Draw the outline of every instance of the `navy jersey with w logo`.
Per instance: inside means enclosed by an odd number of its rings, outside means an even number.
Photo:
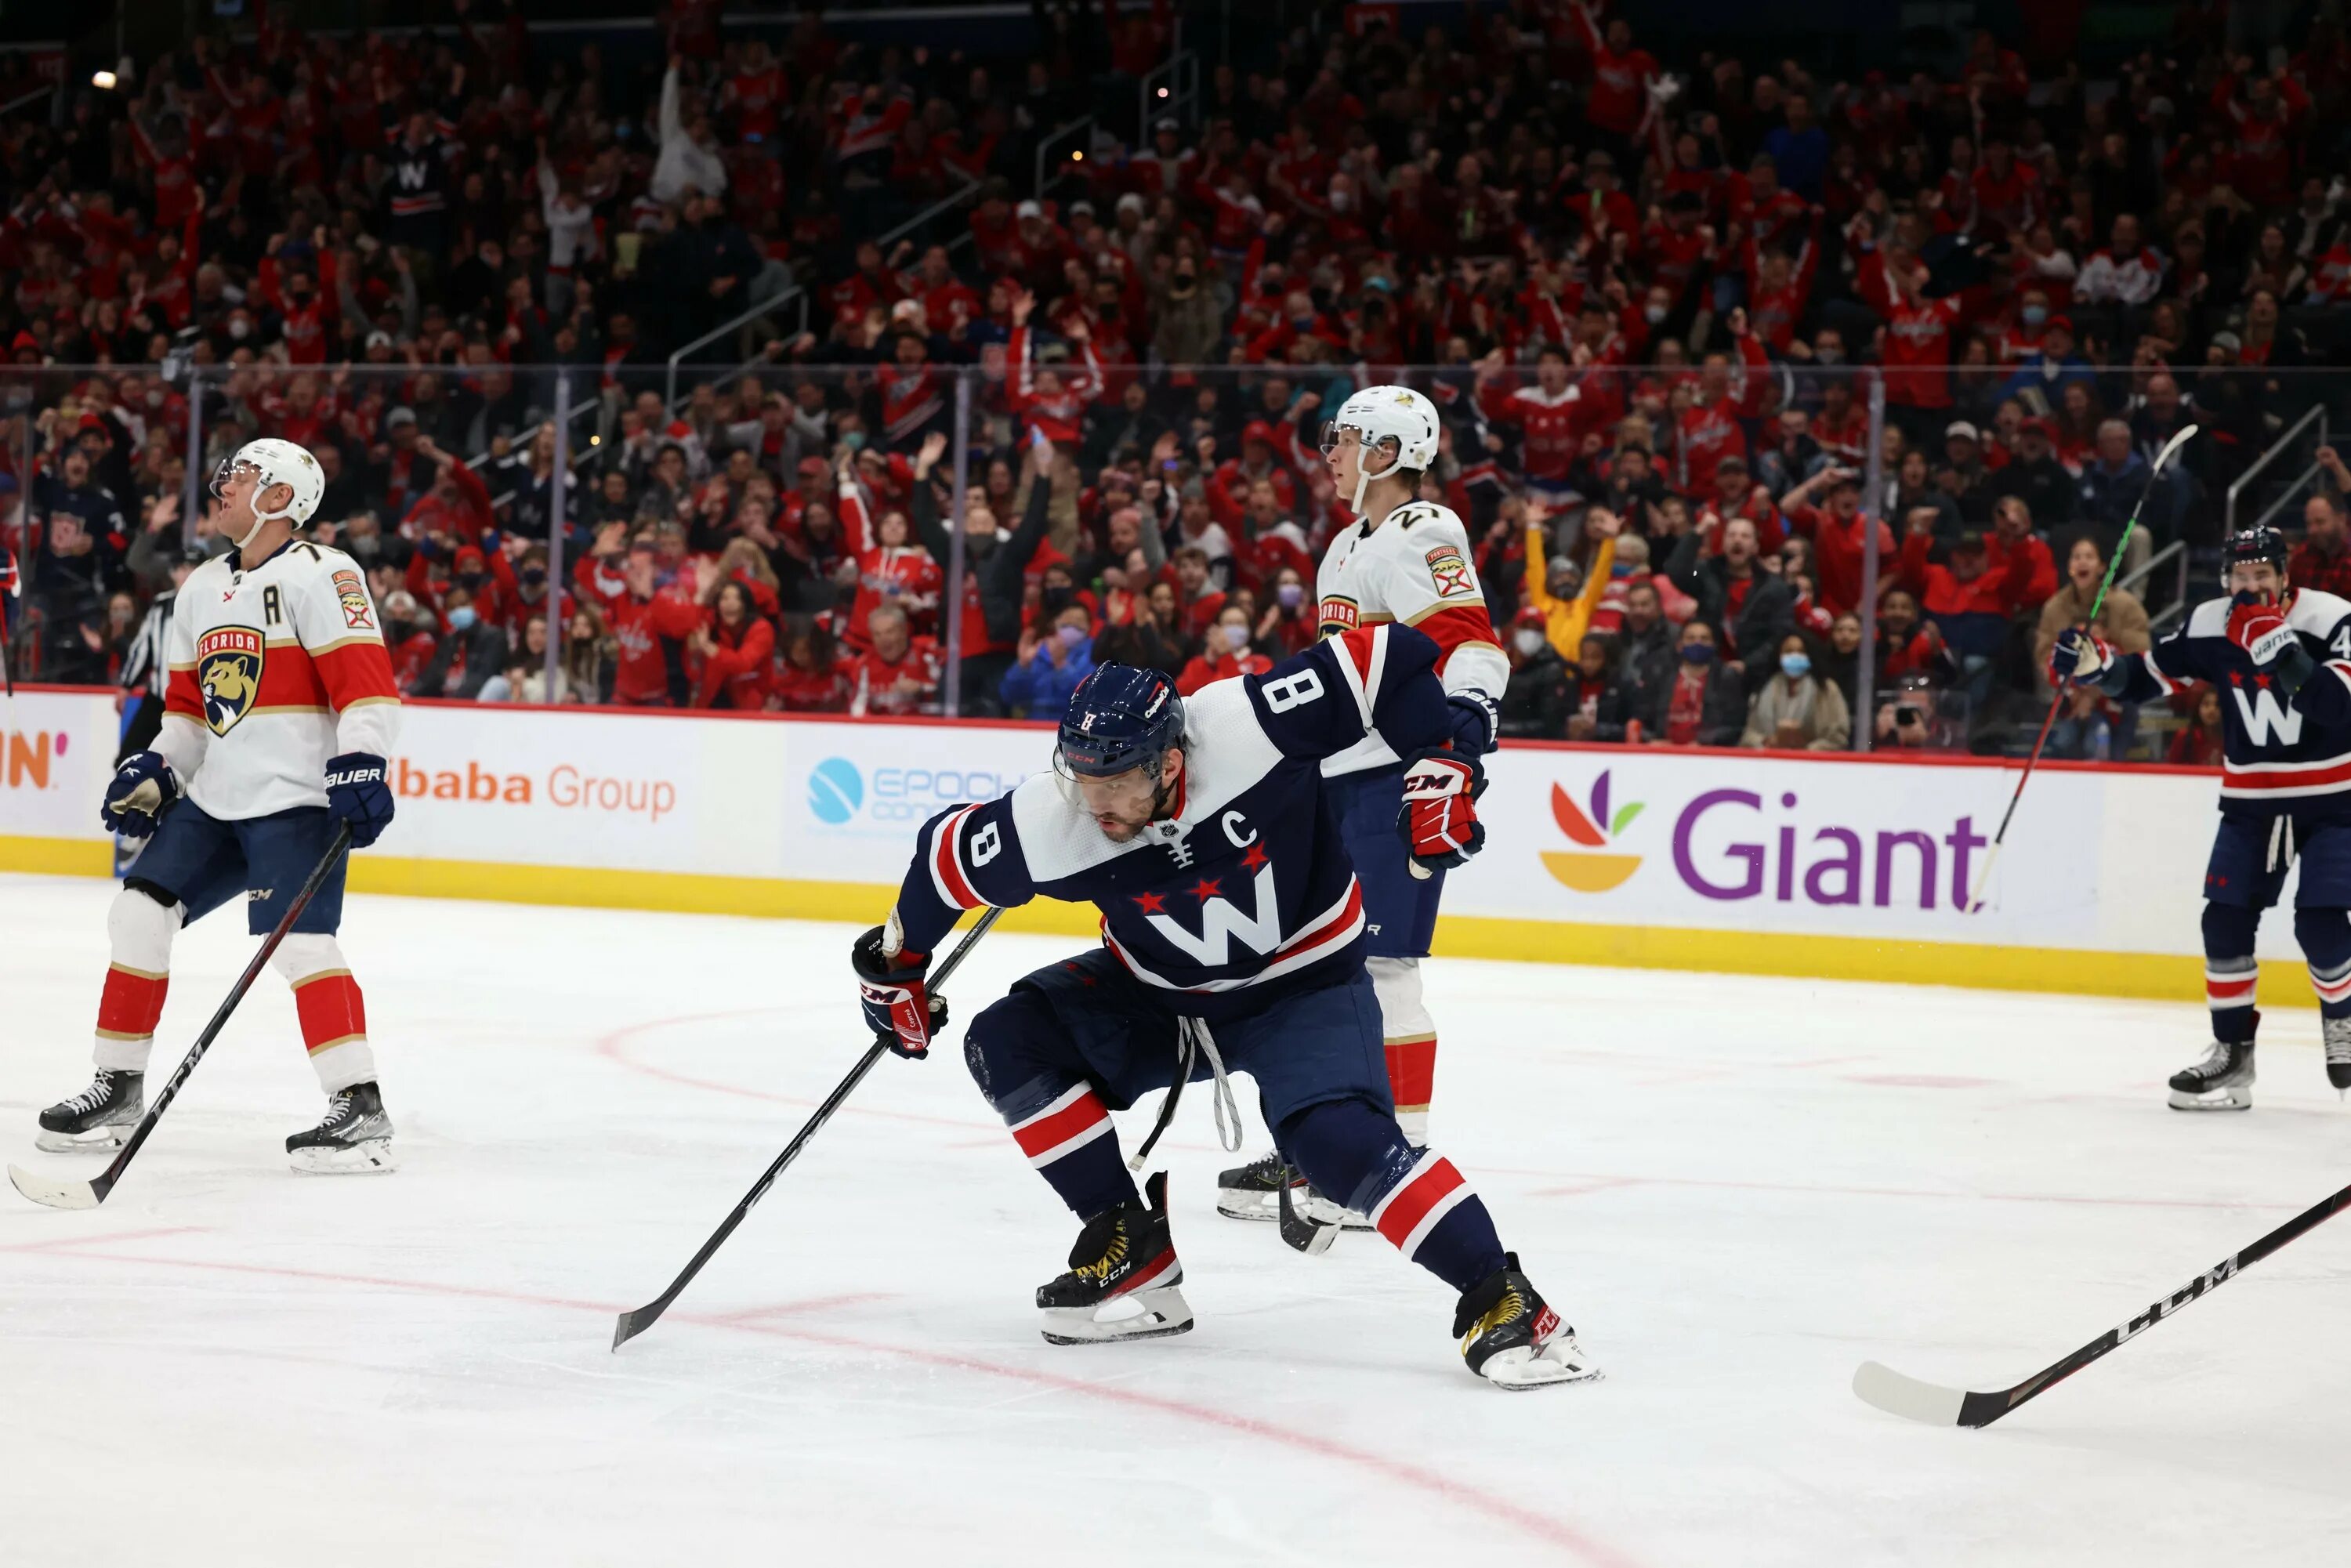
[[[1447,744],[1452,728],[1433,640],[1406,626],[1387,623],[1330,638],[1265,674],[1214,682],[1186,701],[1183,770],[1165,816],[1123,844],[1105,837],[1072,784],[1052,771],[1032,776],[999,800],[952,807],[925,823],[896,905],[907,950],[931,953],[966,910],[984,904],[1015,906],[1040,894],[1097,904],[1105,947],[1141,983],[1168,991],[1176,1009],[1211,1020],[1253,1010],[1280,993],[1330,984],[1361,969],[1365,925],[1361,891],[1322,787],[1319,764],[1376,731],[1403,754]]]
[[[2351,816],[2351,600],[2305,588],[2293,591],[2285,620],[2318,668],[2291,698],[2279,688],[2274,674],[2262,669],[2227,634],[2231,601],[2219,598],[2197,606],[2180,629],[2166,636],[2147,653],[2121,661],[2130,678],[2121,699],[2140,703],[2169,695],[2194,682],[2209,683],[2219,691],[2223,721],[2224,765],[2220,797],[2223,814],[2268,816],[2287,811],[2300,818]]]

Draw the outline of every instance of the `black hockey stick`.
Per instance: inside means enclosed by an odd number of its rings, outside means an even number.
[[[878,1036],[852,1070],[820,1104],[768,1169],[667,1289],[648,1304],[619,1315],[611,1348],[616,1352],[625,1343],[651,1327],[698,1274],[813,1135],[828,1121],[888,1050],[888,1039]],[[989,907],[928,979],[929,988],[940,988],[1002,914],[1001,908]]]
[[[1996,864],[2021,798],[2039,759],[2054,720],[2068,694],[2065,683],[2057,682],[2053,700],[1970,894],[1967,914],[1980,913],[1992,868]],[[2159,451],[2151,466],[2149,478],[2115,547],[2105,573],[2085,623],[2085,630],[2094,626],[2121,562],[2126,543],[2137,526],[2139,516],[2167,466],[2199,430],[2195,423],[2184,425]]]
[[[1875,1362],[1865,1363],[1855,1375],[1852,1389],[1863,1400],[1890,1413],[1928,1424],[1976,1427],[1987,1426],[2243,1271],[2247,1268],[2351,1206],[2351,1186],[2346,1186],[2189,1282],[2183,1288],[2023,1382],[2006,1389],[1983,1393],[1947,1388],[1913,1379]]]
[[[183,1083],[351,843],[349,823],[339,824],[329,848],[306,879],[274,927],[184,1059],[166,1081],[156,1098],[114,1159],[99,1176],[89,1181],[52,1181],[10,1165],[7,1173],[12,1185],[27,1198],[51,1207],[86,1209],[102,1205]]]

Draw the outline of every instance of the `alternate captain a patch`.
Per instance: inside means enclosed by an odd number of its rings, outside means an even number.
[[[1470,568],[1456,546],[1442,544],[1426,552],[1425,559],[1439,597],[1473,594],[1477,591]]]
[[[329,580],[338,595],[348,629],[372,630],[371,608],[360,577],[351,570],[336,570]]]
[[[195,674],[207,726],[217,735],[225,735],[256,705],[266,655],[266,640],[261,631],[241,626],[224,626],[204,632],[196,642]]]

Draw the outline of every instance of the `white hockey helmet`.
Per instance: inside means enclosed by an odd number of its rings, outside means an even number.
[[[244,444],[214,471],[210,492],[218,499],[224,483],[242,472],[254,476],[255,528],[237,542],[240,549],[269,520],[283,517],[298,528],[308,523],[323,496],[324,473],[313,455],[296,443],[276,438],[261,438]],[[281,509],[265,510],[260,504],[261,496],[279,483],[290,487],[292,497]]]
[[[1361,512],[1364,493],[1370,480],[1402,469],[1425,470],[1434,465],[1439,453],[1439,426],[1437,408],[1426,395],[1406,386],[1390,384],[1363,388],[1350,396],[1323,425],[1320,445],[1326,456],[1334,451],[1342,430],[1356,430],[1364,456],[1359,461],[1359,478],[1350,508]],[[1398,443],[1395,463],[1374,474],[1372,467],[1377,445],[1389,439]]]

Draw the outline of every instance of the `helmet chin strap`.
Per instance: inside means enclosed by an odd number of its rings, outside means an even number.
[[[1364,498],[1369,484],[1375,478],[1384,478],[1393,475],[1402,466],[1400,451],[1398,460],[1376,476],[1364,466],[1359,456],[1359,476],[1350,507],[1360,517],[1364,515]]]

